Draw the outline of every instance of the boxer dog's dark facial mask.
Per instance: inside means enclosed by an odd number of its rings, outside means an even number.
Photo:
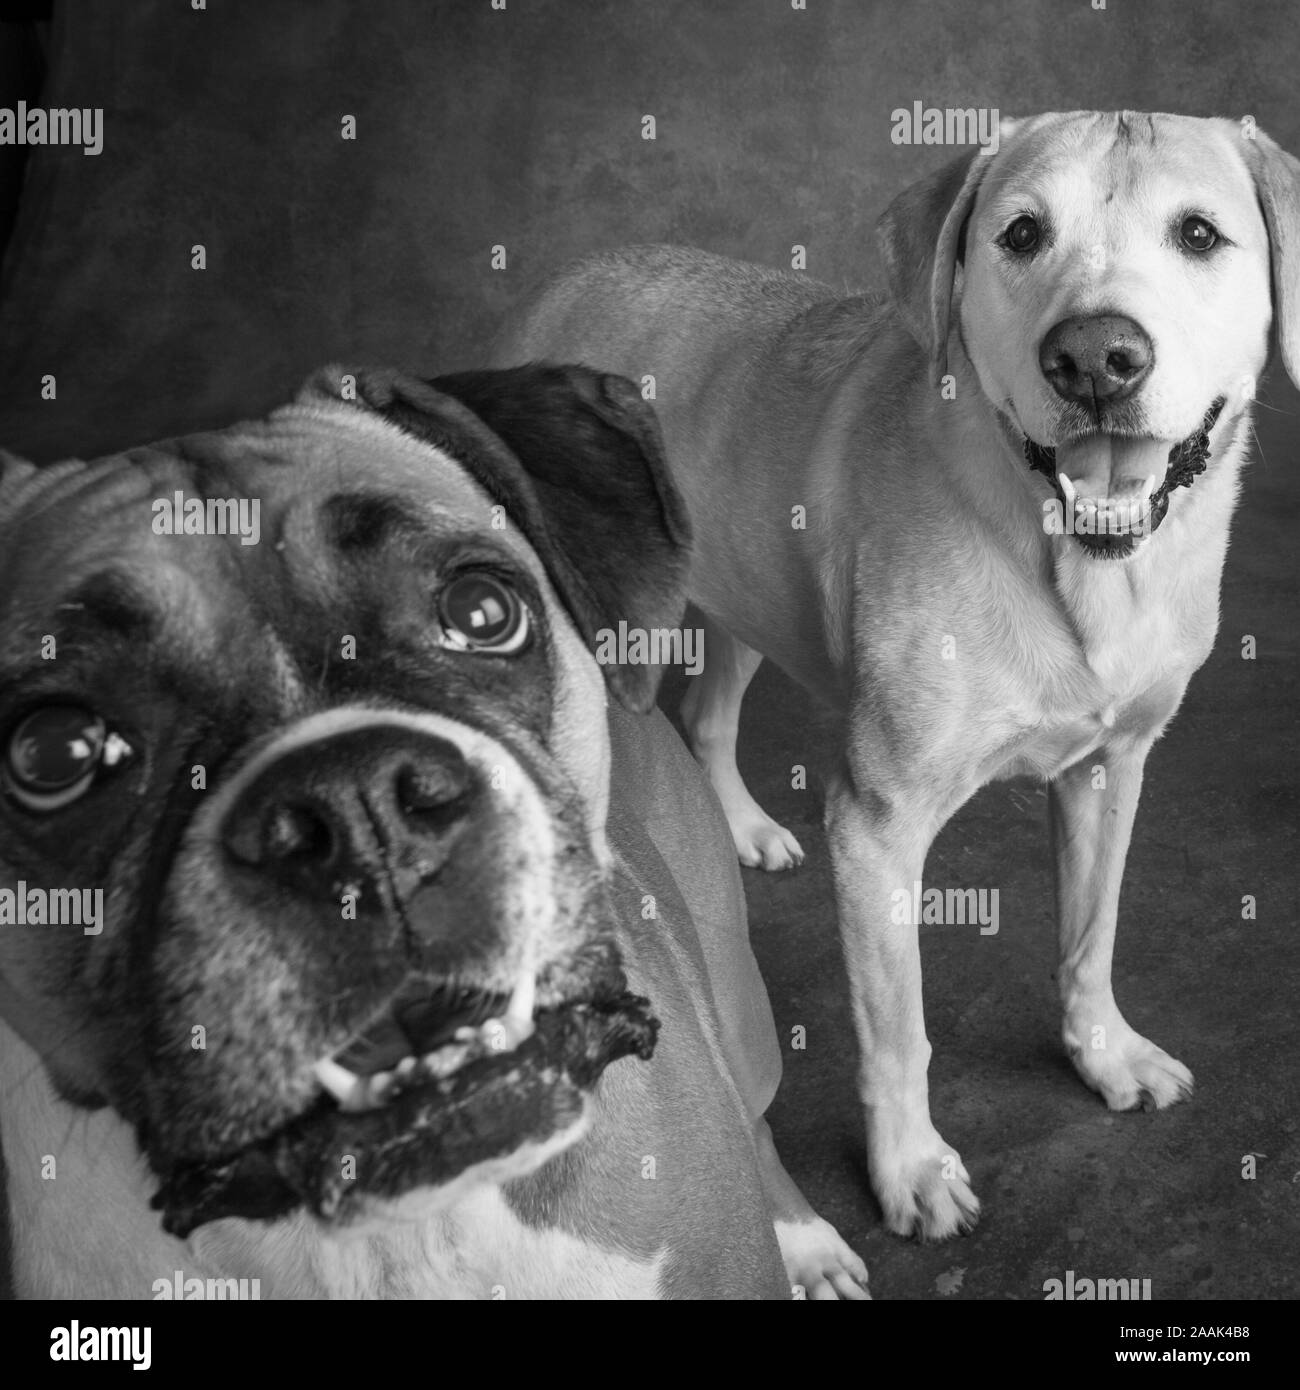
[[[680,616],[689,531],[665,472],[653,417],[628,383],[581,369],[536,367],[419,382],[390,373],[325,371],[269,421],[43,471],[6,458],[0,493],[0,1014],[33,1044],[65,1099],[113,1107],[132,1125],[159,1180],[163,1224],[178,1235],[223,1216],[274,1218],[302,1206],[334,1222],[529,1171],[581,1134],[586,1094],[611,1060],[652,1051],[655,1026],[645,1001],[629,995],[612,939],[600,802],[605,737],[599,675],[584,647],[601,627],[672,625]],[[607,667],[609,688],[637,709],[653,701],[653,670]]]

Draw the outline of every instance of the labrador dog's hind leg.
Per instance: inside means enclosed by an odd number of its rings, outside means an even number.
[[[690,748],[707,774],[722,805],[742,865],[773,870],[788,869],[802,863],[805,855],[796,838],[763,811],[746,786],[738,768],[736,754],[740,709],[747,688],[763,659],[758,652],[739,641],[717,622],[704,617],[704,666],[701,674],[692,679],[680,711]]]

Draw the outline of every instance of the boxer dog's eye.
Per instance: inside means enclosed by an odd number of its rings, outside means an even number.
[[[115,766],[132,752],[127,742],[108,729],[102,718],[81,706],[69,704],[44,706],[24,717],[11,733],[0,770],[0,787],[24,809],[40,812],[56,811],[82,797],[101,768]]]
[[[529,612],[512,588],[492,574],[480,570],[461,574],[452,579],[440,593],[437,601],[444,645],[455,650],[484,652],[501,655],[519,652],[526,646],[530,635]]]

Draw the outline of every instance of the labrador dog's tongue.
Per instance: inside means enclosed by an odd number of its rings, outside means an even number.
[[[1076,496],[1081,499],[1129,499],[1159,487],[1165,476],[1171,446],[1170,442],[1143,438],[1139,439],[1098,434],[1060,445],[1056,448],[1056,471],[1063,490],[1069,491],[1063,479],[1067,478]]]

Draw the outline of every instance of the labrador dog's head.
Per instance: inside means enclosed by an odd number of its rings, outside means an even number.
[[[1131,113],[1077,112],[1003,122],[996,154],[974,152],[903,193],[881,218],[880,240],[898,310],[942,377],[954,347],[967,355],[1011,442],[1054,481],[1063,504],[1098,521],[1079,538],[1093,554],[1123,558],[1158,526],[1170,504],[1170,491],[1203,467],[1212,442],[1227,440],[1247,410],[1268,357],[1271,322],[1289,375],[1300,382],[1300,164],[1250,123]]]
[[[680,617],[689,531],[664,470],[656,423],[630,382],[559,366],[466,374],[428,384],[393,373],[326,370],[270,419],[105,458],[38,468],[0,456],[0,884],[8,911],[0,932],[0,1014],[38,1052],[56,1090],[73,1104],[113,1107],[132,1127],[161,1184],[164,1224],[180,1236],[219,1217],[276,1217],[303,1207],[340,1224],[397,1202],[421,1210],[462,1184],[524,1174],[581,1134],[588,1090],[611,1059],[651,1050],[655,1024],[623,978],[608,892],[606,687],[634,709],[653,702],[654,671],[596,665],[594,632],[621,619],[653,627]]]

